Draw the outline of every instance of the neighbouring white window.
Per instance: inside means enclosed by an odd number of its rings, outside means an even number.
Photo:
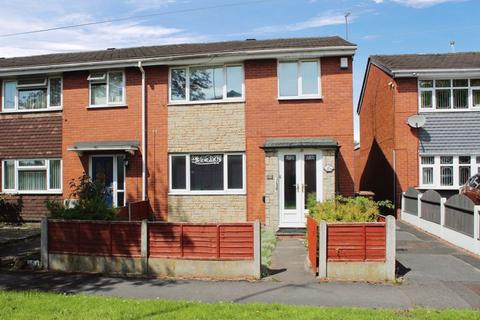
[[[89,103],[91,107],[103,107],[125,105],[125,75],[123,71],[110,71],[108,72],[91,72],[88,78],[90,85],[90,101]]]
[[[421,187],[445,189],[455,189],[465,184],[474,173],[480,173],[480,157],[467,155],[451,156],[424,155],[420,157],[420,166],[419,170],[420,182]]]
[[[471,110],[477,108],[480,110],[480,79],[424,79],[418,81],[419,93],[419,109],[424,111],[433,110]]]
[[[43,78],[23,78],[12,80],[5,80],[3,83],[3,97],[2,112],[23,112],[49,110],[56,110],[62,108],[62,77],[45,77]]]
[[[279,98],[307,98],[309,97],[316,98],[320,97],[320,64],[319,60],[301,60],[299,61],[281,61],[278,65],[278,90]]]
[[[244,193],[245,189],[245,154],[230,153],[224,154],[220,153],[218,154],[174,154],[170,155],[170,192],[175,193],[199,193]]]
[[[212,101],[233,101],[243,99],[244,93],[244,73],[242,65],[224,65],[222,66],[206,66],[176,67],[170,69],[170,79],[169,83],[170,103],[176,103]]]
[[[62,168],[60,159],[25,159],[23,160],[5,160],[2,162],[3,192],[14,193],[60,193],[62,189]]]

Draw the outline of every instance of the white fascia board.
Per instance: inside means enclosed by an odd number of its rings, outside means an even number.
[[[419,77],[417,78],[426,77],[444,77],[467,76],[480,76],[480,68],[470,68],[468,69],[407,69],[391,70],[392,74],[397,78],[414,77]]]
[[[144,66],[165,65],[194,64],[203,63],[212,63],[212,58],[217,63],[234,62],[251,59],[267,59],[271,58],[286,59],[315,57],[334,56],[354,56],[357,46],[342,46],[340,47],[312,48],[296,48],[265,50],[259,50],[201,54],[194,54],[181,56],[177,56],[146,58],[140,58],[124,60],[74,63],[43,66],[24,67],[14,68],[0,68],[0,77],[6,77],[13,76],[63,72],[95,69],[95,70],[116,68],[133,67],[137,67],[140,60]]]

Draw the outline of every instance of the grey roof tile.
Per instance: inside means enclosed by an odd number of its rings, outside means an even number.
[[[238,52],[246,50],[263,50],[287,48],[322,48],[342,46],[356,46],[338,36],[332,36],[330,37],[294,38],[286,39],[254,40],[217,42],[207,43],[191,43],[155,46],[149,46],[85,52],[52,54],[24,57],[6,58],[0,59],[0,70],[3,68],[14,68],[55,65],[80,63],[118,61],[129,59],[133,59],[171,57],[184,55],[199,54],[217,53]]]

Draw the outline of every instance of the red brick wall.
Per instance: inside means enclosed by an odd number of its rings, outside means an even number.
[[[71,193],[68,182],[81,176],[84,172],[88,174],[88,153],[81,156],[74,152],[66,150],[77,142],[85,141],[141,140],[141,79],[140,72],[135,68],[126,68],[126,107],[120,107],[89,109],[89,91],[88,72],[72,72],[64,73],[63,112],[63,138],[62,149],[64,181],[63,195],[68,198]],[[128,156],[129,162],[126,174],[127,202],[141,199],[141,156],[138,151],[134,156]]]
[[[168,134],[167,125],[168,119],[167,115],[168,109],[168,67],[164,66],[159,67],[149,67],[145,69],[146,73],[147,95],[147,115],[148,127],[147,138],[148,144],[147,148],[148,152],[147,159],[148,163],[147,186],[148,196],[152,208],[156,218],[160,220],[167,220],[167,204],[168,182]]]
[[[416,185],[418,173],[417,165],[418,159],[418,144],[414,131],[410,129],[406,123],[408,117],[417,112],[417,87],[415,78],[395,79],[372,64],[367,77],[366,86],[361,107],[360,118],[360,150],[356,159],[356,166],[357,170],[355,182],[359,190],[375,192],[377,200],[387,199],[394,200],[399,204],[399,195],[409,186]],[[395,200],[394,192],[397,196]]]
[[[246,118],[247,188],[247,217],[249,221],[258,218],[264,220],[265,207],[262,198],[264,194],[265,168],[265,154],[261,147],[267,138],[276,137],[335,137],[341,146],[337,170],[338,192],[345,195],[352,195],[354,190],[353,175],[353,124],[352,101],[352,68],[344,70],[340,69],[339,57],[321,58],[321,79],[323,100],[315,100],[278,101],[277,89],[277,60],[257,60],[245,62]]]

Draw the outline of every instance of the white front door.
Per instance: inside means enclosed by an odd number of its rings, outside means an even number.
[[[313,149],[289,149],[284,151],[279,151],[279,216],[279,227],[288,228],[292,228],[305,227],[307,208],[307,197],[313,193],[318,202],[322,200],[322,175],[323,161],[321,151]]]

